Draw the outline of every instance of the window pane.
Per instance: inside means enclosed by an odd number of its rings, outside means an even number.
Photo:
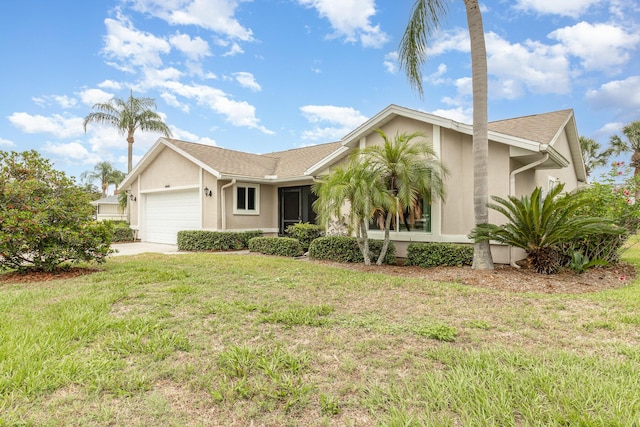
[[[255,210],[256,208],[256,189],[252,187],[248,187],[247,189],[248,193],[247,202],[247,209],[250,210]]]
[[[238,209],[242,209],[242,210],[246,209],[246,188],[244,187],[237,187],[237,204],[236,208]]]

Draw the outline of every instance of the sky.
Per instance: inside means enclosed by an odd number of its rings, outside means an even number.
[[[94,104],[128,96],[151,97],[175,138],[253,153],[265,153],[336,141],[392,103],[468,123],[472,122],[471,72],[468,34],[463,0],[451,1],[440,30],[430,38],[424,73],[424,97],[411,88],[398,63],[398,47],[414,1],[380,0],[16,0],[0,2],[0,151],[36,150],[59,170],[77,178],[103,160],[112,163],[115,168],[126,172],[127,148],[126,139],[113,128],[90,124],[85,134],[83,120]],[[490,121],[574,108],[579,134],[608,145],[609,137],[640,117],[640,2],[624,0],[489,0],[481,3],[488,57]],[[134,146],[134,164],[147,152],[160,135],[137,131]]]

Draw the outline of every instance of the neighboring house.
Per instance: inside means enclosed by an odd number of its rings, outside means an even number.
[[[421,218],[415,218],[410,228],[399,221],[401,229],[390,232],[400,256],[404,256],[408,243],[413,241],[470,242],[466,236],[474,226],[473,199],[472,126],[418,111],[391,105],[351,132],[338,142],[259,155],[164,138],[160,138],[120,185],[120,190],[130,190],[137,200],[131,203],[131,226],[138,230],[138,236],[142,241],[176,243],[176,231],[191,229],[220,230],[246,230],[261,229],[267,234],[282,234],[287,225],[301,221],[315,222],[315,215],[310,206],[316,196],[309,190],[314,178],[330,172],[332,167],[345,160],[351,151],[382,142],[375,129],[381,129],[390,137],[401,132],[422,131],[450,172],[446,182],[447,199],[423,207]],[[489,194],[503,197],[529,194],[537,185],[546,190],[562,181],[568,192],[584,184],[586,177],[573,110],[552,112],[489,123]],[[523,256],[503,246],[494,246],[494,262],[507,263]],[[490,210],[490,221],[500,223],[504,218]],[[382,238],[383,233],[372,229],[370,235],[374,238]]]
[[[90,202],[92,206],[96,206],[96,218],[98,221],[107,220],[119,220],[126,221],[127,219],[125,208],[119,203],[117,194]]]

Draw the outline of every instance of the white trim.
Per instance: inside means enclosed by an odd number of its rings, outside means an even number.
[[[431,234],[440,236],[442,227],[441,220],[442,222],[442,199],[438,197],[431,201]],[[432,132],[432,147],[438,161],[442,161],[441,152],[442,148],[441,133],[441,127],[434,124]]]
[[[436,242],[459,243],[473,243],[473,240],[468,238],[466,235],[436,235],[435,233],[419,232],[400,232],[390,231],[390,240],[400,242]],[[384,238],[384,231],[370,230],[369,233],[369,238],[383,240]]]
[[[169,186],[161,188],[155,189],[140,190],[140,194],[159,193],[159,192],[180,191],[184,190],[197,189],[201,188],[202,187],[198,184],[194,184],[196,185],[191,185],[179,186],[173,187]]]
[[[243,182],[236,182],[233,187],[233,215],[260,215],[260,184],[251,183]],[[254,203],[255,209],[251,210],[247,208],[243,209],[237,209],[237,196],[238,188],[246,188],[244,189],[252,188],[255,190],[254,197]],[[249,193],[250,192],[246,191],[245,196],[245,206],[248,206],[249,198]]]

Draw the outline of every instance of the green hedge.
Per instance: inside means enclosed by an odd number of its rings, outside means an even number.
[[[113,229],[113,242],[130,242],[135,240],[135,234],[134,230],[129,227],[127,223],[124,225],[116,225]]]
[[[288,257],[295,257],[303,255],[304,252],[301,244],[297,239],[284,237],[255,237],[251,239],[250,238],[248,247],[251,252],[256,252],[269,255],[274,255]]]
[[[473,260],[473,245],[430,242],[432,243],[409,243],[407,251],[407,257],[405,265],[416,265],[424,268],[440,266],[456,266],[471,265]]]
[[[292,238],[297,239],[300,243],[305,251],[307,251],[312,241],[324,235],[324,227],[320,225],[313,224],[307,223],[296,223],[298,224],[293,224],[287,227],[285,231],[288,236]]]
[[[184,231],[179,231],[177,235],[177,242],[179,251],[214,251],[237,250],[247,249],[249,240],[253,238],[262,236],[263,232],[259,230],[240,232],[223,232],[200,230],[188,230]]]
[[[364,262],[364,259],[355,237],[343,236],[327,236],[315,239],[311,244],[309,250],[309,256],[315,259],[336,261],[339,262]],[[383,241],[370,239],[369,244],[372,263],[376,261],[382,247]],[[384,264],[395,264],[396,260],[395,253],[395,246],[390,241],[388,250],[384,260]]]

